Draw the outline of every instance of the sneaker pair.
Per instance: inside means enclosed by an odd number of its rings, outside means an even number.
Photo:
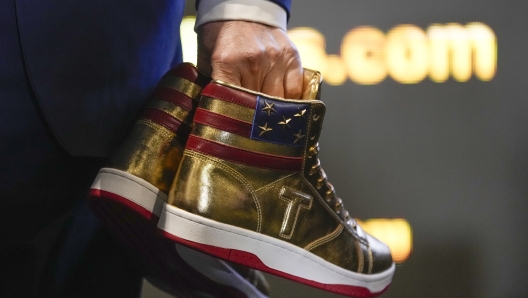
[[[156,227],[163,206],[166,202],[169,190],[179,166],[202,88],[211,81],[199,72],[192,64],[184,63],[168,71],[159,82],[142,113],[125,140],[111,158],[107,167],[100,170],[92,186],[88,196],[88,202],[94,212],[102,222],[106,224],[129,250],[127,252],[144,267],[147,279],[156,286],[169,293],[180,298],[191,297],[268,297],[269,287],[264,277],[260,272],[233,265],[178,244],[168,243],[157,233]]]
[[[326,106],[319,100],[321,77],[319,73],[306,71],[303,100],[291,100],[270,96],[218,81],[202,84],[207,80],[199,75],[194,81],[180,75],[178,83],[163,79],[161,86],[171,85],[189,101],[172,101],[170,109],[161,93],[149,104],[143,117],[137,124],[127,143],[112,166],[101,170],[91,192],[94,205],[111,205],[116,213],[134,213],[145,219],[142,225],[156,222],[163,238],[174,246],[164,252],[205,275],[208,269],[192,262],[195,257],[185,258],[186,254],[192,252],[186,246],[224,260],[247,266],[332,292],[355,297],[373,297],[385,291],[391,282],[395,267],[388,247],[363,231],[348,214],[322,169],[318,157],[318,143]],[[137,220],[129,221],[107,214],[121,229],[134,236],[139,224]],[[137,247],[159,258],[156,269],[180,264],[163,256],[151,246],[145,247]],[[245,292],[236,287],[246,278],[242,277],[230,284],[232,292],[245,293],[249,297],[268,294],[256,281],[255,293]],[[209,275],[215,286],[219,283]],[[199,102],[189,98],[199,98]]]

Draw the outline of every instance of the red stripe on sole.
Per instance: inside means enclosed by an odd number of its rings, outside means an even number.
[[[104,200],[104,199],[113,201],[122,205],[132,210],[141,216],[148,221],[153,221],[153,224],[156,224],[159,218],[159,217],[150,211],[139,205],[125,198],[114,193],[98,189],[90,189],[88,196],[88,200],[94,202],[97,200]]]
[[[237,104],[243,106],[251,108],[255,108],[257,103],[257,96],[250,93],[228,87],[222,85],[211,83],[204,88],[201,95],[213,98],[220,99]]]
[[[198,152],[234,162],[256,167],[271,169],[293,171],[300,171],[302,167],[302,157],[289,157],[260,153],[249,151],[235,147],[225,145],[201,138],[194,135],[190,135],[187,142],[186,149],[192,150]]]
[[[145,265],[160,278],[172,286],[189,288],[184,291],[166,289],[173,295],[177,297],[187,297],[187,292],[194,289],[198,289],[212,295],[218,294],[224,297],[250,298],[236,288],[215,282],[190,266],[183,260],[173,245],[168,245],[168,241],[158,235],[156,227],[159,217],[127,199],[113,193],[97,189],[91,189],[88,196],[89,205],[97,216],[106,224],[122,243],[128,247],[133,247],[135,251],[139,252]],[[146,217],[147,213],[152,215],[150,219]]]
[[[222,130],[226,131],[248,138],[251,136],[252,124],[235,119],[222,115],[218,114],[199,108],[198,108],[196,112],[194,117],[193,122],[213,127]]]
[[[162,234],[166,238],[202,252],[209,254],[215,257],[236,263],[285,278],[294,281],[330,292],[353,297],[374,297],[380,295],[386,291],[389,286],[377,293],[372,293],[366,288],[348,285],[334,284],[325,284],[303,278],[280,271],[274,269],[267,266],[255,255],[249,252],[232,249],[227,249],[190,241],[176,236],[166,231],[159,229]]]
[[[190,133],[191,129],[189,126],[170,115],[160,110],[146,108],[141,116],[142,119],[147,119],[151,120],[156,123],[179,135],[187,135]]]

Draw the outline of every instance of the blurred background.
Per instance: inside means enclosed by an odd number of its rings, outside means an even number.
[[[492,297],[518,298],[528,297],[528,143],[528,56],[527,20],[528,2],[508,0],[442,0],[370,0],[293,0],[292,15],[288,25],[290,36],[298,46],[305,67],[320,70],[325,78],[322,97],[327,109],[320,145],[322,166],[351,215],[360,220],[367,230],[390,245],[398,267],[392,285],[383,297]],[[335,295],[278,278],[269,275],[274,297],[340,297]],[[185,61],[195,61],[194,18],[188,17],[182,25]],[[143,297],[170,297],[144,282]],[[189,1],[188,15],[194,15],[194,1]]]

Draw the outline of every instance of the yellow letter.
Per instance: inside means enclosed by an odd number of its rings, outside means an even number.
[[[433,24],[428,28],[427,33],[429,40],[429,55],[430,57],[429,74],[432,81],[439,83],[445,82],[449,77],[450,47],[449,32],[441,24]]]
[[[411,84],[417,83],[423,80],[427,74],[428,70],[428,54],[427,39],[423,30],[413,25],[399,25],[388,32],[387,36],[386,57],[389,74],[397,81],[402,83]]]
[[[364,229],[368,233],[387,244],[389,246],[394,262],[398,263],[402,263],[408,258],[412,251],[412,230],[408,222],[404,219],[370,219],[364,222],[357,221]]]
[[[326,63],[325,38],[320,32],[312,28],[305,27],[307,28],[296,28],[288,31],[288,35],[298,49],[303,66],[309,69],[320,71],[323,75],[326,70]]]
[[[341,55],[346,69],[347,69],[349,78],[353,81],[359,84],[377,84],[385,79],[387,72],[384,61],[384,55],[385,37],[382,31],[376,28],[366,26],[353,29],[346,34],[343,40],[341,48]]]
[[[331,85],[340,85],[344,83],[346,79],[346,70],[339,56],[335,55],[327,55],[325,48],[326,47],[324,35],[312,28],[296,28],[288,31],[288,34],[290,38],[295,44],[298,50],[304,67],[321,72],[324,80]]]
[[[469,34],[461,24],[451,23],[446,25],[448,31],[450,36],[451,50],[451,69],[454,79],[460,82],[465,82],[469,80],[471,76],[472,72],[472,65],[471,61],[472,53],[472,49],[469,37]]]
[[[497,53],[497,46],[495,34],[491,28],[482,23],[469,23],[466,27],[471,37],[474,55],[473,66],[475,74],[481,81],[490,81],[494,76],[496,71]]]

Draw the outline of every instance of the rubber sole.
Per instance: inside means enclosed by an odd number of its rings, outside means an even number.
[[[111,200],[121,204],[126,208],[128,208],[141,215],[147,220],[157,221],[161,212],[163,205],[167,198],[166,194],[160,191],[154,186],[144,180],[126,172],[120,170],[109,168],[102,168],[99,172],[91,187],[90,196]]]
[[[394,264],[384,272],[370,275],[360,274],[346,270],[327,261],[303,249],[289,243],[259,233],[214,221],[188,212],[170,205],[165,205],[158,223],[158,227],[166,238],[222,259],[240,264],[327,291],[353,297],[375,297],[386,291],[391,282],[395,269]]]
[[[268,297],[261,293],[244,278],[222,261],[205,254],[193,251],[189,252],[187,248],[173,242],[160,237],[156,228],[160,214],[167,196],[149,183],[124,171],[108,168],[102,168],[99,172],[90,190],[87,201],[100,220],[104,222],[124,245],[132,248],[132,252],[137,252],[144,266],[153,278],[164,284],[172,284],[170,288],[163,289],[176,297],[195,297],[197,292],[206,293],[211,297],[236,297],[245,298],[249,297],[262,298]]]

